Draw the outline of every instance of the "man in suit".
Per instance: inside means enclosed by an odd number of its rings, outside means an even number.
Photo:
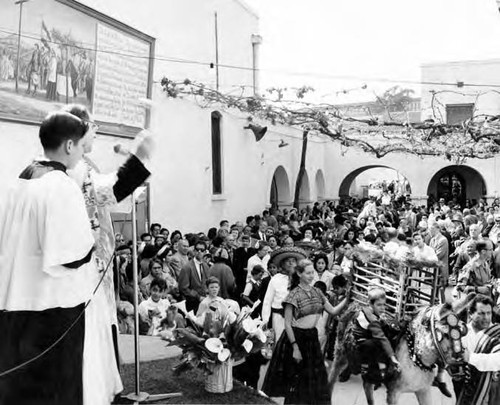
[[[206,242],[202,241],[198,241],[195,246],[195,257],[192,259],[181,269],[178,280],[180,293],[186,301],[186,307],[188,311],[193,310],[196,314],[200,303],[206,297],[206,282],[208,278],[208,266],[203,259],[204,255],[207,250]]]
[[[172,255],[167,261],[168,265],[172,270],[173,275],[178,282],[180,274],[181,269],[187,265],[189,261],[189,258],[187,254],[189,249],[189,242],[185,239],[181,239],[183,240],[178,241],[177,248],[177,252]]]
[[[233,265],[232,267],[236,283],[236,294],[238,298],[245,288],[247,276],[247,267],[248,259],[253,256],[256,252],[255,248],[250,247],[251,243],[251,238],[247,235],[243,235],[241,238],[242,247],[235,249],[233,255]]]
[[[266,241],[266,231],[268,227],[268,225],[266,221],[265,220],[261,220],[259,224],[259,226],[258,230],[254,235],[253,233],[252,238],[259,240]]]
[[[438,259],[442,266],[440,269],[440,285],[444,288],[448,285],[449,267],[448,263],[449,255],[449,244],[447,239],[442,235],[440,227],[438,223],[434,222],[430,227],[431,240],[430,241],[429,246],[435,250]]]

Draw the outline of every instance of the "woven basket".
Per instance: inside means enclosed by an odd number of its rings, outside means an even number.
[[[229,360],[221,364],[214,365],[212,374],[207,375],[205,379],[205,391],[213,393],[224,393],[232,391],[233,387],[233,376],[232,372],[233,364],[233,360],[229,358]]]

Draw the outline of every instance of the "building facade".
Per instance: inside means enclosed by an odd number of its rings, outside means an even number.
[[[159,222],[171,229],[180,229],[185,232],[206,231],[223,219],[233,222],[271,206],[288,207],[292,204],[299,169],[302,143],[302,130],[260,122],[254,122],[269,129],[258,143],[252,131],[244,128],[248,123],[247,116],[236,111],[213,105],[203,109],[202,101],[195,98],[167,99],[159,83],[163,76],[176,80],[193,79],[226,92],[241,91],[251,95],[258,80],[252,67],[258,67],[258,48],[260,44],[258,16],[241,0],[188,0],[184,1],[150,0],[140,9],[135,0],[84,0],[85,5],[154,39],[154,60],[150,80],[150,95],[154,104],[147,124],[158,140],[156,152],[150,164],[152,175],[149,181],[149,203],[143,215],[139,231],[146,231],[150,222]],[[372,168],[391,168],[402,174],[410,184],[413,200],[419,204],[427,204],[427,195],[452,197],[458,193],[461,199],[477,199],[483,196],[496,197],[500,168],[496,158],[484,161],[471,160],[459,165],[442,158],[421,158],[409,155],[391,154],[379,159],[352,148],[348,150],[320,135],[310,134],[305,177],[299,186],[301,205],[309,204],[318,200],[335,200],[348,195],[352,184],[358,175]],[[16,176],[40,152],[37,123],[4,118],[0,122],[0,177],[9,178]],[[464,82],[479,80],[491,74],[491,80],[500,83],[494,76],[495,64],[486,67],[479,63],[465,68],[432,65],[422,67],[422,80]],[[104,173],[116,170],[123,158],[112,151],[117,142],[130,148],[134,138],[116,132],[99,134],[91,157]],[[499,99],[492,95],[479,107],[486,113],[497,112]],[[428,112],[431,88],[423,87],[421,102],[423,119]],[[471,104],[471,98],[455,99],[451,92],[445,100],[446,105]],[[463,116],[466,107],[443,112]],[[30,3],[26,3],[25,12],[29,12]],[[217,46],[214,38],[217,24]]]

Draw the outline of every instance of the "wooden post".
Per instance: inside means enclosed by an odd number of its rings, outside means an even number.
[[[300,194],[302,181],[305,173],[306,156],[307,152],[308,136],[309,130],[303,130],[303,137],[301,157],[300,165],[298,174],[295,187],[294,199],[293,206],[299,211],[300,199]]]

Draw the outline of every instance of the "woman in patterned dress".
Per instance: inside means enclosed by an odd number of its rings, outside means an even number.
[[[347,297],[337,306],[333,307],[318,288],[311,286],[315,273],[313,263],[305,258],[298,263],[292,279],[291,291],[283,302],[285,313],[285,330],[277,344],[263,385],[263,391],[267,394],[274,397],[285,396],[285,404],[330,404],[330,398],[327,380],[327,375],[319,340],[316,326],[321,317],[324,310],[333,315],[338,315],[346,305],[348,301]]]

